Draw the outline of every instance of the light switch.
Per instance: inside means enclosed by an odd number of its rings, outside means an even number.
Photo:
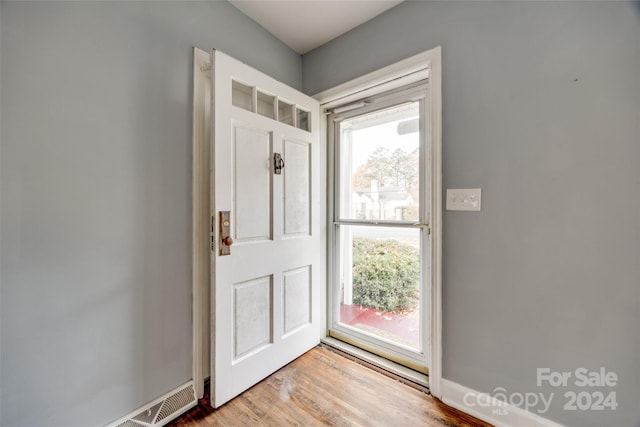
[[[480,187],[475,189],[447,189],[446,194],[446,210],[451,211],[481,211],[481,191]]]

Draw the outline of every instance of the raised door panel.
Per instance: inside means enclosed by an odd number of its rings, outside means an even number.
[[[273,342],[273,303],[273,283],[272,276],[266,276],[233,285],[233,317],[234,357],[236,361],[241,358],[254,353]]]
[[[284,156],[286,164],[284,174],[284,236],[289,237],[310,235],[311,213],[311,155],[310,144],[303,141],[289,140],[285,139],[283,144],[284,148]]]
[[[312,303],[311,298],[311,266],[304,267],[287,271],[283,273],[283,305],[284,311],[283,334],[286,335],[311,322],[311,307]]]
[[[233,135],[234,148],[233,153],[234,175],[234,188],[233,195],[235,202],[234,212],[235,238],[238,243],[250,241],[270,240],[272,235],[271,213],[272,199],[272,191],[271,170],[269,161],[272,149],[271,144],[272,139],[270,132],[235,125]]]

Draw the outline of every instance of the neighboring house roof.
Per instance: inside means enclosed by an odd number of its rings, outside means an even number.
[[[408,200],[412,197],[402,186],[386,186],[378,189],[377,193],[380,200],[388,201],[397,200],[403,201]],[[371,197],[372,192],[370,188],[359,188],[361,189],[356,189],[356,193],[361,196]]]

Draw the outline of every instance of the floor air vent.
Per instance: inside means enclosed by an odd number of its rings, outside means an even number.
[[[163,426],[189,409],[197,405],[197,400],[192,382],[190,382],[172,391],[117,421],[106,427],[156,427]]]

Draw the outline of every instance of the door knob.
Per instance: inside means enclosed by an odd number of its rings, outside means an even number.
[[[233,243],[230,226],[231,222],[231,215],[230,211],[219,211],[219,255],[222,256],[230,255],[231,253],[230,247]]]

